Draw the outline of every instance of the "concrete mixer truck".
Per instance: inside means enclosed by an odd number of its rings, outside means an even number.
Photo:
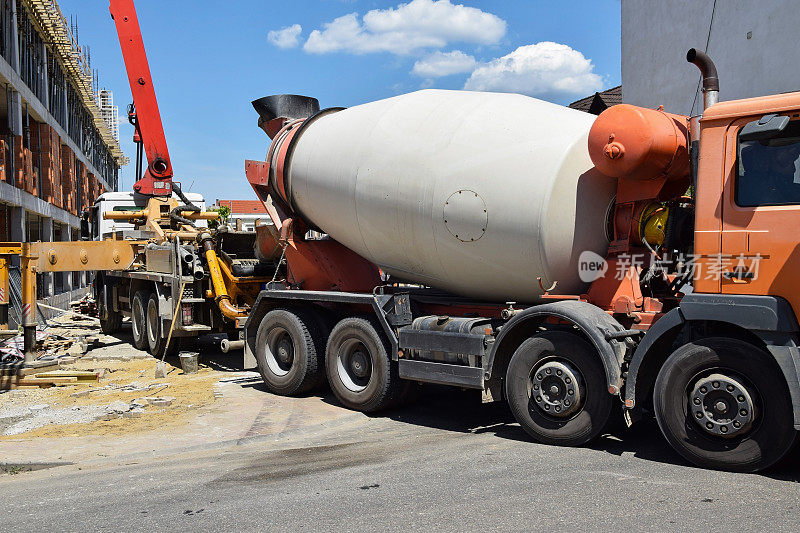
[[[293,95],[270,96],[253,102],[261,127],[272,139],[266,161],[246,161],[247,177],[275,224],[258,228],[258,256],[277,267],[252,307],[245,326],[245,356],[259,369],[269,392],[286,395],[306,392],[325,379],[342,405],[371,413],[397,404],[417,381],[480,390],[484,401],[506,401],[524,430],[538,442],[577,447],[597,437],[620,409],[629,424],[653,415],[668,442],[687,460],[704,467],[742,471],[766,469],[788,455],[800,428],[800,334],[796,314],[800,309],[797,273],[800,268],[800,92],[718,103],[719,84],[712,60],[693,48],[686,57],[701,70],[705,105],[702,117],[689,117],[623,104],[610,108],[597,117],[521,95],[427,90],[348,108],[320,109],[316,99]]]

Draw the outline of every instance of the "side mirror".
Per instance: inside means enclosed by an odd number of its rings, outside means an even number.
[[[750,122],[743,127],[739,134],[739,142],[767,140],[773,138],[782,132],[789,123],[791,117],[785,116],[780,116],[776,114],[768,114],[755,121]]]

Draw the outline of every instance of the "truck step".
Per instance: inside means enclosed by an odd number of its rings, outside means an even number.
[[[210,326],[201,324],[191,324],[193,325],[183,326],[176,325],[176,329],[184,331],[197,332],[202,332],[211,331],[212,328]]]
[[[483,368],[426,361],[399,359],[399,374],[401,378],[425,382],[457,386],[483,390]]]

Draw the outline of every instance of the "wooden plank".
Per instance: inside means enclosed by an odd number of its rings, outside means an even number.
[[[46,378],[44,379],[54,378],[73,377],[80,381],[97,381],[99,378],[99,372],[81,371],[53,371],[34,374],[36,378]]]
[[[0,376],[25,376],[38,373],[46,372],[59,369],[58,363],[48,362],[51,363],[45,366],[33,367],[25,367],[22,363],[14,365],[10,365],[5,367],[0,367]]]
[[[74,377],[65,377],[61,378],[49,378],[45,379],[31,378],[21,378],[17,380],[17,385],[23,386],[30,385],[44,385],[73,384],[77,383],[78,379]]]

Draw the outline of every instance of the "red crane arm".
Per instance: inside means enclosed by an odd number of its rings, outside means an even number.
[[[138,20],[133,0],[110,0],[110,12],[115,23],[128,76],[135,109],[129,115],[136,128],[135,140],[142,142],[147,159],[148,167],[144,174],[133,186],[134,191],[147,196],[168,196],[172,194],[172,179],[173,173],[164,131]]]

